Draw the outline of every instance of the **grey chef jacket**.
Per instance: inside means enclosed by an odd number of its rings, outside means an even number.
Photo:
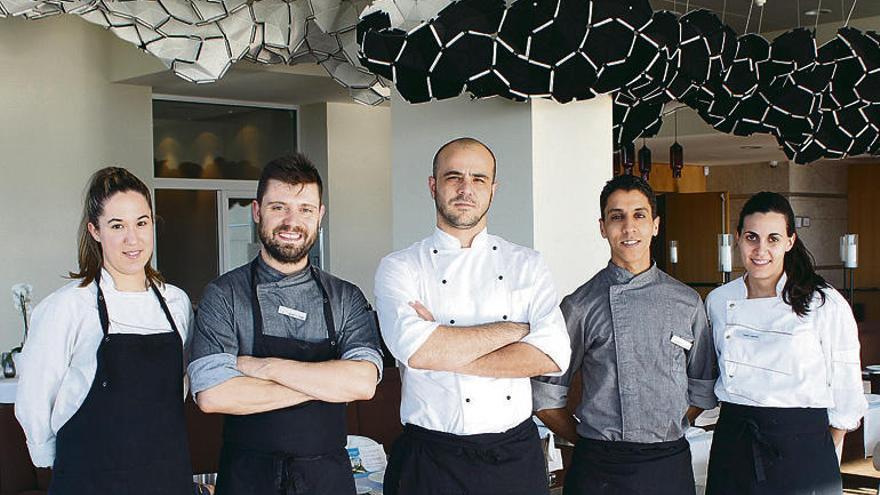
[[[561,306],[572,344],[571,364],[566,373],[558,377],[539,377],[532,379],[534,410],[565,408],[569,387],[576,372],[581,371],[583,380],[583,398],[576,411],[578,435],[589,439],[649,443],[679,440],[688,425],[686,412],[689,405],[705,409],[714,408],[717,402],[713,391],[717,373],[716,357],[709,327],[701,299],[695,291],[661,271],[655,265],[637,276],[609,262],[607,267],[563,300]],[[690,351],[672,341],[676,341],[692,343]]]
[[[251,355],[253,350],[253,320],[251,294],[250,264],[246,264],[223,275],[207,285],[196,314],[188,373],[193,394],[209,389],[231,378],[244,375],[236,368],[236,358],[240,355]],[[316,342],[327,339],[328,335],[323,314],[323,297],[308,268],[287,276],[269,266],[258,255],[257,278],[257,289],[263,320],[263,332],[267,335]],[[363,293],[353,284],[318,270],[319,275],[329,297],[334,319],[341,359],[369,361],[376,366],[381,377],[383,367],[380,340],[375,318]],[[305,312],[305,320],[289,315],[294,314],[301,317]]]

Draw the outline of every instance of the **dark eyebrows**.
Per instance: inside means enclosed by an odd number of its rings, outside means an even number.
[[[461,177],[467,175],[463,172],[456,170],[451,170],[444,173],[442,177]],[[488,174],[480,173],[471,173],[470,176],[477,178],[489,179],[490,176]]]
[[[111,218],[107,220],[107,223],[119,222],[123,222],[123,219],[117,218]],[[150,219],[151,215],[148,214],[144,214],[140,216],[135,220],[139,221],[143,219]]]

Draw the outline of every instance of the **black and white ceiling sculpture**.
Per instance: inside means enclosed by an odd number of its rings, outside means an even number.
[[[740,135],[766,133],[774,135],[790,158],[799,163],[864,154],[880,154],[880,34],[842,27],[835,38],[818,48],[813,32],[795,28],[770,42],[755,34],[738,35],[708,10],[695,10],[681,16],[665,11],[654,12],[646,0],[376,0],[362,12],[358,30],[362,65],[376,74],[393,81],[402,97],[411,103],[450,98],[466,92],[478,98],[497,96],[511,99],[550,98],[563,103],[613,93],[614,108],[614,135],[617,148],[658,133],[666,103],[676,100],[694,108],[705,121],[720,131]]]
[[[0,0],[0,17],[17,16],[33,19],[59,14],[72,14],[109,29],[120,38],[136,45],[159,59],[177,75],[192,82],[207,83],[220,79],[233,64],[241,60],[270,64],[318,63],[338,82],[349,89],[354,100],[371,105],[381,103],[389,97],[390,91],[379,78],[362,67],[358,60],[357,25],[360,14],[368,0],[76,0]]]

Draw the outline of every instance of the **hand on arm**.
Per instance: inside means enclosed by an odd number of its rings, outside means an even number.
[[[557,436],[566,440],[572,444],[576,444],[579,437],[576,430],[577,423],[573,415],[565,408],[557,408],[555,409],[547,409],[538,411],[534,414]]]
[[[378,371],[373,363],[367,361],[347,360],[334,360],[314,363],[276,358],[257,358],[250,356],[239,356],[237,362],[238,369],[248,377],[271,382],[321,401],[339,403],[372,399],[378,378]]]
[[[695,421],[704,410],[704,409],[693,406],[691,406],[687,409],[686,416],[688,419],[690,425],[694,425]]]

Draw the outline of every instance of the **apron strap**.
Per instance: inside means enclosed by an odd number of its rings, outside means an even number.
[[[339,343],[337,337],[332,308],[327,290],[321,281],[317,268],[310,264],[310,272],[314,281],[321,292],[324,317],[327,332],[331,347],[335,354],[339,357]],[[260,254],[250,263],[250,275],[252,303],[253,330],[254,332],[253,345],[255,349],[257,342],[263,336],[263,325],[261,308],[259,302],[257,290],[257,268]]]

